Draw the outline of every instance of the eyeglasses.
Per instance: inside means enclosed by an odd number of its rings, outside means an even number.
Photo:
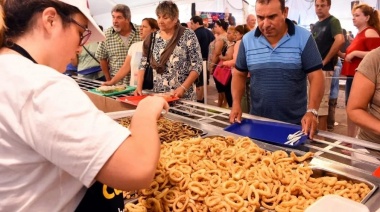
[[[71,17],[70,21],[83,29],[84,29],[84,31],[80,36],[80,40],[79,45],[82,46],[86,44],[86,43],[89,39],[92,33],[91,32],[89,29],[83,26],[76,21],[72,18]]]

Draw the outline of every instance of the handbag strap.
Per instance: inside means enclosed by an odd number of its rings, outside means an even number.
[[[100,64],[100,63],[92,53],[84,46],[83,47],[85,50],[96,62]]]
[[[150,60],[151,52],[154,47],[155,37],[156,36],[156,32],[152,33],[151,34],[150,41],[148,50],[147,59],[147,63],[149,67],[150,64]]]

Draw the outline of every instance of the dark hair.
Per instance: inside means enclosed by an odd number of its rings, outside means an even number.
[[[187,23],[181,23],[180,22],[181,26],[188,28],[188,27]]]
[[[368,25],[375,28],[379,34],[380,30],[380,26],[379,15],[378,11],[366,4],[360,4],[355,6],[354,6],[352,11],[357,10],[355,9],[360,9],[365,16],[369,16]]]
[[[5,19],[5,23],[7,27],[5,34],[6,39],[10,39],[15,38],[21,36],[30,30],[34,26],[35,22],[35,14],[43,12],[46,8],[51,7],[55,8],[57,12],[60,16],[62,18],[63,26],[67,26],[71,21],[71,17],[73,14],[82,13],[75,7],[67,4],[60,1],[54,0],[6,0],[4,4]]]
[[[347,39],[347,35],[346,37],[347,33],[346,29],[342,28],[342,33],[345,37],[345,39]]]
[[[114,12],[118,12],[122,13],[123,17],[129,20],[131,20],[131,13],[130,9],[127,5],[123,4],[118,4],[114,6],[111,12],[111,13]]]
[[[159,30],[158,24],[156,20],[157,19],[151,18],[145,18],[141,21],[147,21],[149,25],[152,29]]]
[[[344,35],[344,39],[345,41],[343,45],[341,46],[340,51],[343,53],[345,53],[347,48],[350,44],[350,42],[349,42],[347,33],[346,29],[342,28],[342,34]]]
[[[216,20],[215,23],[216,24],[221,27],[226,31],[227,31],[228,27],[229,26],[227,22],[226,22],[222,19],[218,19],[220,20]]]
[[[327,5],[330,6],[331,6],[331,0],[320,0],[323,2],[327,2]],[[316,3],[316,0],[315,1]]]
[[[273,0],[256,0],[256,4],[262,4],[267,5]],[[285,11],[285,0],[277,0],[281,3],[280,4],[281,11]]]
[[[194,23],[198,23],[199,25],[203,25],[203,19],[199,16],[193,16],[190,20]]]
[[[249,29],[246,25],[246,24],[242,25],[239,25],[235,27],[235,31],[236,31],[243,35],[247,33],[248,31],[249,33]]]
[[[103,26],[102,25],[98,25],[98,26],[101,30],[102,32],[103,30]]]
[[[158,16],[159,14],[164,15],[168,15],[171,19],[178,18],[179,18],[179,11],[177,6],[174,2],[170,1],[163,1],[161,2],[160,2],[156,9],[156,15]]]

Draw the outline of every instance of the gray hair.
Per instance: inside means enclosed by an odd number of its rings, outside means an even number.
[[[125,19],[131,20],[131,13],[130,9],[127,5],[123,4],[118,4],[114,6],[111,12],[119,12],[123,14],[124,18],[127,18]]]
[[[179,11],[177,6],[174,2],[170,1],[163,1],[157,6],[156,11],[156,15],[158,16],[159,14],[164,15],[168,15],[171,19],[178,18],[179,18]]]

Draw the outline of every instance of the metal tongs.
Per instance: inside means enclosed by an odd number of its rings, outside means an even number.
[[[300,130],[292,134],[290,134],[288,135],[287,140],[284,144],[290,145],[292,146],[296,144],[301,138],[301,137],[306,134],[302,131]]]

